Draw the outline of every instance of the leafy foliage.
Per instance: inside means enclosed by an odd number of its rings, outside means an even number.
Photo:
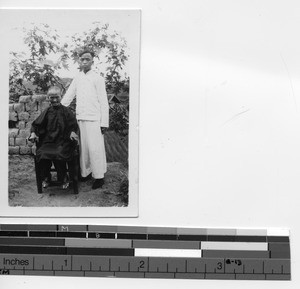
[[[68,44],[63,42],[57,31],[52,29],[46,24],[33,25],[28,29],[23,29],[24,36],[23,40],[28,49],[27,55],[25,52],[20,53],[14,52],[10,52],[10,73],[9,77],[10,97],[10,102],[17,102],[20,95],[27,95],[35,93],[46,93],[50,86],[55,85],[60,85],[64,91],[67,87],[65,80],[59,77],[59,70],[64,69],[69,70],[68,61],[72,59],[74,63],[78,63],[80,50],[86,48],[92,50],[95,54],[94,68],[105,78],[107,91],[116,95],[121,92],[129,92],[129,78],[123,69],[128,59],[126,40],[117,32],[111,30],[108,24],[103,25],[96,21],[89,30],[82,33],[69,36]],[[110,108],[110,129],[114,130],[122,135],[126,135],[128,130],[128,111],[125,105],[112,104]],[[55,61],[51,60],[55,56]]]
[[[32,25],[31,29],[23,29],[24,37],[24,43],[28,48],[30,54],[11,52],[9,81],[11,100],[16,101],[20,95],[26,95],[36,93],[45,93],[51,85],[58,84],[65,90],[64,84],[58,74],[59,70],[64,69],[68,69],[68,60],[72,58],[75,64],[79,58],[78,53],[83,47],[91,49],[95,52],[95,58],[99,61],[94,67],[99,70],[103,60],[106,67],[104,72],[99,72],[105,77],[107,90],[115,94],[128,90],[129,84],[129,77],[122,71],[125,64],[128,59],[126,40],[117,32],[110,30],[108,24],[102,25],[98,22],[95,22],[92,28],[80,34],[76,34],[70,37],[70,44],[62,43],[59,35],[56,30],[52,30],[50,26],[46,24]],[[49,59],[51,55],[55,55],[57,60],[55,62]]]
[[[30,52],[29,56],[24,53],[11,52],[9,83],[10,93],[16,100],[21,95],[26,95],[36,93],[45,93],[51,85],[59,84],[63,87],[60,79],[57,75],[57,70],[63,68],[68,69],[68,66],[66,62],[69,57],[65,46],[61,46],[59,40],[59,35],[55,32],[53,32],[49,26],[45,24],[38,26],[33,26],[29,31],[23,30],[25,35],[24,39],[24,43],[28,48]],[[56,63],[46,58],[50,53],[54,53],[60,56],[59,57]]]
[[[110,129],[114,130],[115,131],[121,135],[126,135],[129,127],[129,117],[127,108],[124,105],[115,103],[115,104],[110,105],[110,110],[109,125]]]

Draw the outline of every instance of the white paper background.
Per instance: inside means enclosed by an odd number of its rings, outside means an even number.
[[[57,7],[142,8],[141,77],[140,94],[139,219],[82,219],[79,223],[110,224],[122,224],[154,226],[240,227],[282,227],[291,229],[292,282],[253,281],[172,280],[83,278],[0,276],[0,288],[10,289],[15,288],[33,289],[42,287],[49,288],[156,288],[231,288],[300,288],[299,263],[300,259],[299,204],[300,180],[300,47],[299,29],[300,25],[300,5],[298,1],[285,0],[233,1],[228,0],[152,1],[84,1],[70,2],[61,1],[27,1],[31,7],[53,6]],[[66,223],[79,222],[71,219],[55,220],[39,220],[39,222]],[[1,6],[20,6],[22,1],[2,1]],[[29,223],[34,220],[21,220]]]

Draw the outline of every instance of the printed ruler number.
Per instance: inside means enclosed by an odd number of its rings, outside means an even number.
[[[218,270],[222,270],[223,266],[222,262],[218,262],[217,264],[217,268]]]
[[[141,260],[140,263],[139,268],[144,269],[145,267],[144,268],[145,262],[146,261]]]

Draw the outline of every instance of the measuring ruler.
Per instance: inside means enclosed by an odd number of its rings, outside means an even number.
[[[43,225],[9,224],[0,224],[0,275],[27,275],[62,276],[153,278],[206,279],[273,280],[291,280],[289,231],[285,230],[215,229],[187,228],[88,225],[59,225],[47,224]]]

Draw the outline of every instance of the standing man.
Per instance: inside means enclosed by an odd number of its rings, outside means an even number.
[[[107,170],[106,158],[103,133],[109,125],[109,108],[104,79],[98,74],[91,69],[93,64],[94,53],[92,51],[85,49],[79,54],[80,72],[76,75],[61,102],[64,106],[69,106],[76,94],[76,118],[77,118],[80,131],[80,160],[81,174],[83,178],[88,178],[92,173],[92,176],[95,180],[92,186],[93,189],[101,188],[104,183],[104,175]]]

